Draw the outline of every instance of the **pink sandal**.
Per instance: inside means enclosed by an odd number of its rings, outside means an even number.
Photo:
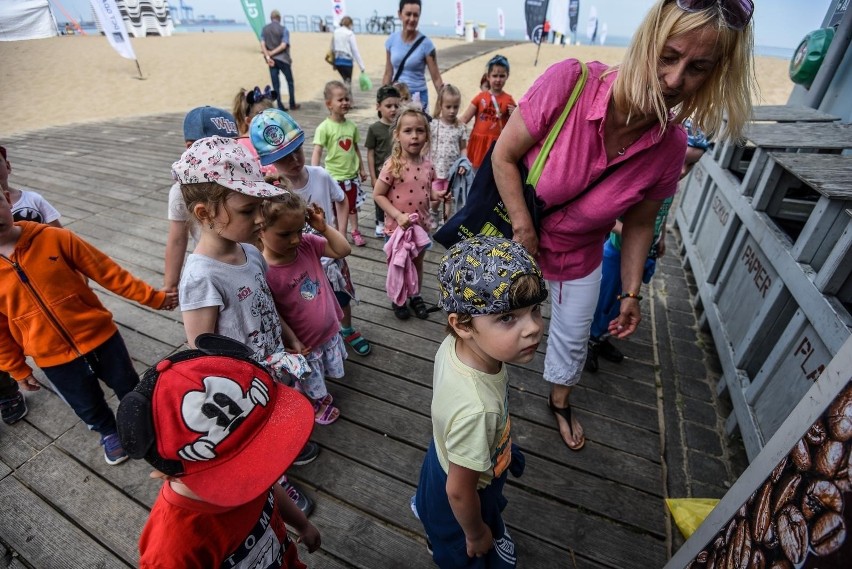
[[[352,238],[355,245],[361,247],[366,245],[366,241],[358,230],[352,230]]]
[[[320,425],[330,425],[338,419],[340,415],[339,409],[332,405],[333,399],[331,394],[327,394],[324,398],[313,402],[313,407],[315,411],[315,422]]]

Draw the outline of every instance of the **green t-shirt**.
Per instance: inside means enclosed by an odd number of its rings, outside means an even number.
[[[393,142],[391,129],[391,125],[384,123],[380,120],[375,122],[369,127],[365,142],[366,149],[374,149],[375,171],[373,175],[377,178],[385,161],[391,154]]]
[[[316,128],[313,144],[322,146],[325,150],[325,168],[334,179],[338,181],[348,180],[357,177],[360,166],[360,161],[357,149],[359,141],[359,134],[356,124],[350,120],[339,123],[327,118]]]

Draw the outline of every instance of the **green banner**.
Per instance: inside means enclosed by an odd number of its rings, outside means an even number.
[[[239,0],[243,8],[249,23],[259,40],[260,39],[262,30],[265,24],[264,11],[263,12],[262,0]]]

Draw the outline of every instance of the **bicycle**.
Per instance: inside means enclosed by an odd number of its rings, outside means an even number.
[[[386,34],[394,33],[396,25],[394,16],[379,16],[377,10],[374,10],[374,15],[370,17],[366,24],[366,29],[368,33],[375,34],[383,33]]]

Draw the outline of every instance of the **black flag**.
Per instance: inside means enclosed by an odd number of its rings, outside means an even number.
[[[568,12],[569,18],[569,28],[571,32],[576,32],[577,25],[578,21],[579,7],[579,0],[569,0]]]
[[[548,8],[549,0],[525,0],[525,14],[527,35],[535,44],[540,44],[542,38],[543,26]]]

